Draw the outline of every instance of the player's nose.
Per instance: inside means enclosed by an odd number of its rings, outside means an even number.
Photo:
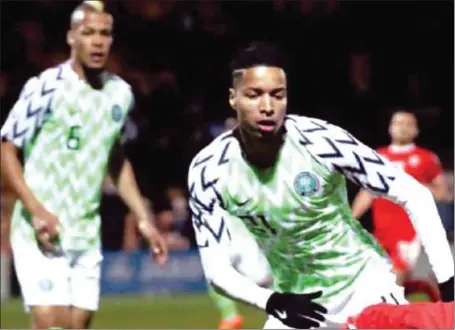
[[[98,48],[103,46],[104,42],[103,43],[103,39],[102,37],[98,35],[94,35],[92,39],[92,44],[94,47],[98,47]]]
[[[267,94],[263,94],[265,95],[262,95],[260,105],[260,113],[265,115],[268,116],[269,116],[273,115],[274,111],[274,108],[271,96]]]

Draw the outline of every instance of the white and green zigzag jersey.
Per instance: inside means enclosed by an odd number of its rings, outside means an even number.
[[[66,249],[83,250],[100,246],[100,224],[99,209],[102,181],[105,175],[110,152],[120,133],[129,111],[134,101],[131,87],[118,76],[105,72],[103,76],[103,89],[95,90],[74,72],[69,62],[65,62],[57,67],[51,68],[28,80],[1,130],[2,139],[8,140],[24,150],[25,161],[24,176],[27,184],[37,198],[49,211],[57,216],[63,227],[60,239],[62,247]],[[34,232],[30,224],[30,216],[21,203],[17,202],[13,215],[11,234],[13,239],[18,235],[31,240],[35,240]]]
[[[283,145],[273,168],[262,170],[255,168],[244,159],[239,142],[232,131],[221,135],[195,157],[190,167],[189,176],[190,204],[197,241],[201,254],[207,249],[219,249],[220,253],[236,233],[236,227],[243,223],[254,237],[267,258],[272,270],[275,290],[283,292],[306,293],[322,289],[324,294],[322,299],[329,299],[351,289],[354,282],[369,262],[380,262],[387,273],[390,269],[383,251],[372,236],[352,217],[347,197],[345,176],[375,194],[388,195],[390,185],[398,171],[383,158],[342,129],[321,120],[296,116],[287,116],[285,121],[286,133]]]

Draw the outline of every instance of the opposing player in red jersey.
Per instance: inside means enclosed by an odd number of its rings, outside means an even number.
[[[378,241],[386,250],[390,257],[397,275],[397,282],[414,292],[423,290],[431,296],[432,300],[438,300],[437,291],[429,290],[428,286],[421,288],[415,287],[418,285],[422,286],[422,282],[415,282],[411,285],[406,285],[420,253],[421,247],[412,224],[404,209],[400,206],[390,201],[372,196],[367,191],[361,190],[353,202],[352,210],[353,216],[358,219],[372,206],[374,234]],[[442,169],[437,156],[430,151],[415,145],[414,141],[419,133],[417,120],[414,114],[405,110],[400,110],[393,114],[389,127],[391,142],[390,146],[379,148],[377,151],[431,190],[436,201],[443,198],[446,188],[442,174]]]
[[[343,328],[346,329],[434,329],[454,329],[454,301],[450,302],[432,302],[414,303],[406,305],[396,305],[383,303],[367,307],[358,315],[349,318]]]

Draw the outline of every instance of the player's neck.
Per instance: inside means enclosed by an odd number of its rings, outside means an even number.
[[[244,156],[248,162],[257,167],[262,169],[266,169],[272,167],[275,163],[277,159],[279,152],[284,140],[284,136],[285,132],[284,127],[273,139],[269,139],[265,141],[253,137],[244,130],[240,126],[234,131],[237,136],[240,142],[241,146]]]
[[[415,144],[413,142],[407,143],[396,143],[392,142],[389,147],[391,151],[396,152],[408,152],[414,149],[415,148]]]
[[[94,88],[96,89],[100,89],[102,87],[103,83],[102,75],[104,71],[103,69],[90,69],[84,66],[76,60],[72,60],[71,65],[73,69],[80,78],[85,81],[89,84]]]

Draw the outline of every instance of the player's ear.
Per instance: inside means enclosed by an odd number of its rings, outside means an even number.
[[[66,39],[68,46],[72,47],[74,44],[75,39],[74,38],[73,32],[70,29],[67,33]]]
[[[229,103],[231,107],[235,110],[236,110],[236,94],[234,88],[230,88],[229,91]]]

